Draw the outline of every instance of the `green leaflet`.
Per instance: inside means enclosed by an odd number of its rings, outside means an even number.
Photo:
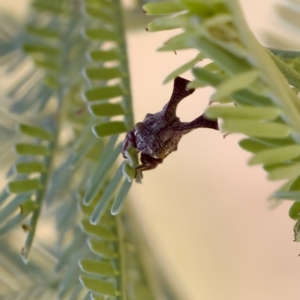
[[[250,139],[244,139],[240,141],[239,144],[243,149],[250,152],[255,153],[259,152],[263,150],[265,150],[271,148],[257,141]]]
[[[222,128],[222,132],[231,132],[242,133],[251,136],[255,137],[274,138],[284,138],[289,136],[291,132],[291,128],[284,124],[272,122],[265,123],[261,123],[254,121],[243,120],[237,119],[229,119],[224,121]]]
[[[211,59],[223,70],[230,75],[234,76],[238,76],[240,74],[246,73],[253,70],[250,64],[241,57],[239,57],[229,52],[229,51],[214,43],[207,38],[193,37],[189,38],[194,40],[194,47],[203,53],[206,57]],[[245,54],[241,55],[242,56]]]
[[[43,140],[51,141],[54,138],[52,134],[42,128],[23,124],[19,124],[19,130],[25,135],[29,136]]]
[[[83,259],[79,261],[79,265],[82,271],[87,273],[92,274],[104,276],[115,276],[119,275],[119,273],[112,265],[110,261],[96,261],[89,259]]]
[[[23,47],[23,49],[26,53],[31,54],[42,54],[46,56],[59,56],[60,52],[60,50],[54,47],[48,46],[50,45],[34,44],[24,44]]]
[[[94,104],[89,106],[89,109],[91,113],[95,116],[106,116],[110,117],[120,115],[124,115],[125,113],[125,111],[123,107],[120,103],[101,103],[97,104]]]
[[[111,122],[103,123],[93,126],[92,130],[95,135],[100,138],[107,136],[110,136],[120,134],[128,131],[128,130],[125,123],[121,121],[113,121]]]
[[[202,17],[208,17],[214,14],[225,12],[227,12],[227,9],[223,1],[215,0],[208,1],[206,0],[202,0],[201,2],[196,0],[181,0],[180,2],[186,6],[190,10]]]
[[[289,145],[295,145],[295,142],[290,136],[286,138],[278,138],[280,139],[272,138],[251,138],[254,140],[259,143],[268,147],[274,147],[272,148],[283,147]]]
[[[174,51],[188,49],[193,48],[194,42],[194,35],[193,35],[189,33],[184,33],[177,35],[165,42],[164,46],[161,47],[156,50],[161,52],[166,51]]]
[[[87,220],[83,220],[81,223],[81,227],[83,231],[90,235],[106,240],[113,241],[115,241],[117,237],[110,231],[103,226],[98,224],[97,225],[93,225]]]
[[[289,191],[300,191],[300,176],[298,177],[294,180],[293,181],[290,185],[289,187]]]
[[[273,169],[274,170],[270,170],[268,175],[268,179],[272,180],[289,179],[293,179],[300,175],[300,163],[294,163],[291,165],[278,167]]]
[[[249,161],[249,165],[264,164],[264,165],[280,163],[281,162],[294,159],[300,155],[300,145],[291,145],[293,146],[289,146],[278,148],[266,150],[261,151],[255,154]]]
[[[211,101],[218,101],[218,100],[229,96],[235,92],[243,89],[248,87],[251,84],[258,79],[260,73],[256,70],[251,70],[246,72],[237,75],[237,76],[232,77],[223,82],[218,88],[216,92],[211,97]]]
[[[92,252],[104,258],[114,259],[118,258],[118,253],[113,250],[113,249],[107,242],[101,241],[94,239],[89,239],[88,242],[89,247]]]
[[[126,154],[127,158],[127,162],[123,165],[123,167],[122,171],[128,182],[131,182],[135,180],[137,183],[141,183],[142,181],[142,174],[141,172],[136,170],[136,168],[139,164],[138,156],[137,153],[137,149],[133,147],[129,147],[127,150]]]
[[[204,58],[202,54],[200,52],[194,59],[187,63],[182,66],[174,71],[166,77],[163,83],[167,83],[172,80],[176,77],[180,75],[186,71],[192,68],[197,63],[203,60]]]
[[[86,76],[91,80],[108,80],[121,77],[123,75],[119,67],[113,67],[109,68],[101,67],[95,67],[91,68],[86,68],[84,71]]]
[[[210,70],[205,68],[196,67],[191,69],[194,76],[198,79],[199,82],[201,82],[205,84],[211,85],[214,87],[216,87],[220,85],[224,79],[220,74],[217,74]]]
[[[95,88],[88,90],[83,94],[84,98],[86,101],[90,101],[105,100],[121,96],[123,95],[123,91],[121,87],[118,85],[114,85],[116,86],[108,86]]]
[[[50,152],[47,147],[40,145],[29,144],[23,143],[17,143],[15,146],[15,150],[17,154],[22,155],[29,155],[36,156],[41,155],[43,156],[50,155]]]
[[[300,202],[294,202],[289,211],[289,215],[292,219],[296,220],[300,219]]]
[[[37,0],[35,0],[34,2],[33,0],[32,6],[37,10],[38,10],[50,13],[59,14],[63,14],[65,13],[63,5],[64,4],[63,2],[65,1],[61,1],[61,3],[59,3],[56,1],[49,2]]]
[[[123,166],[122,171],[127,180],[127,181],[132,182],[134,179],[136,175],[136,172],[135,168],[133,168],[130,164],[126,162]]]
[[[91,300],[105,300],[108,298],[106,296],[102,296],[95,294],[93,294],[89,297],[91,297]]]
[[[188,84],[188,88],[193,89],[193,88],[195,89],[202,88],[208,85],[198,80],[194,80]],[[222,103],[230,103],[234,101],[229,98],[224,98],[223,100],[222,98]]]
[[[100,5],[87,5],[85,9],[86,13],[90,16],[100,20],[104,21],[109,24],[113,24],[114,21],[113,18],[112,14],[110,13],[108,9],[105,9],[105,5],[101,5],[101,3],[98,4]]]
[[[221,13],[214,15],[214,16],[207,19],[203,22],[204,27],[205,27],[208,29],[214,27],[223,26],[233,21],[233,16],[228,13]],[[230,38],[237,38],[236,34]]]
[[[143,10],[145,11],[147,15],[156,15],[171,14],[183,11],[184,9],[185,8],[178,3],[172,2],[162,2],[160,3],[148,3],[143,6]]]
[[[139,164],[139,162],[137,154],[137,149],[133,147],[129,147],[127,150],[128,162],[131,167],[136,168]],[[131,176],[130,175],[132,171],[129,169],[128,168],[129,173],[127,175]],[[122,170],[126,172],[126,168],[124,164],[124,169]]]
[[[109,61],[115,61],[120,59],[120,56],[116,48],[113,49],[109,50],[95,50],[88,53],[88,57],[92,60],[97,61],[104,61],[102,62]]]
[[[20,214],[26,216],[30,213],[34,211],[37,207],[37,206],[35,202],[31,200],[28,200],[24,202],[20,205]]]
[[[266,97],[258,95],[247,89],[244,89],[233,93],[229,99],[227,98],[218,99],[218,102],[224,103],[231,102],[234,100],[238,103],[242,105],[263,106],[273,106],[271,100]],[[219,74],[211,71],[205,67],[203,68],[192,68],[192,72],[198,80],[200,84],[210,85],[217,88],[227,78]],[[211,102],[213,102],[212,100],[211,98]]]
[[[147,27],[147,31],[152,32],[167,30],[173,30],[171,29],[181,28],[184,22],[186,22],[186,19],[177,17],[178,18],[172,18],[166,17],[168,18],[158,18],[149,23]]]
[[[231,106],[211,106],[206,110],[205,115],[209,118],[214,119],[219,118],[223,118],[224,120],[237,119],[249,119],[249,121],[253,120],[273,120],[277,118],[281,112],[279,108],[273,107],[261,107],[241,106],[237,107]]]
[[[43,163],[39,162],[27,162],[23,163],[19,163],[15,165],[15,169],[17,173],[22,174],[36,173],[37,171],[38,173],[45,172],[46,170],[45,166]]]
[[[111,283],[106,282],[99,279],[82,275],[79,279],[80,279],[80,281],[84,287],[96,293],[97,293],[110,296],[117,296],[120,294],[119,293],[114,287]]]
[[[39,180],[37,179],[27,179],[29,180],[24,180],[12,181],[8,183],[7,187],[9,192],[12,193],[19,194],[41,189],[42,187]]]
[[[98,28],[92,28],[84,30],[84,34],[86,35],[86,37],[92,40],[105,41],[115,41],[117,40],[117,36],[116,33],[110,30]]]
[[[42,38],[50,38],[57,39],[60,37],[60,33],[59,31],[52,28],[44,27],[38,27],[32,24],[30,24],[26,26],[26,29],[30,34],[38,36]]]
[[[34,59],[35,64],[41,68],[42,68],[49,72],[60,72],[61,68],[61,65],[60,65],[58,60],[46,58],[44,59]]]

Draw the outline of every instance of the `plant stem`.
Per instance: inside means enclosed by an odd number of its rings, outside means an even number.
[[[123,17],[123,13],[121,4],[120,0],[111,0],[114,7],[115,26],[114,28],[115,32],[118,37],[118,47],[121,55],[120,64],[121,71],[127,75],[123,75],[122,80],[124,91],[125,96],[123,98],[123,102],[126,110],[125,121],[126,125],[129,130],[134,127],[134,121],[132,103],[132,95],[131,90],[128,60],[127,49],[126,39],[125,35]]]
[[[40,214],[47,189],[47,187],[51,177],[53,165],[53,159],[55,156],[55,149],[56,151],[58,141],[61,124],[63,118],[61,113],[62,109],[63,97],[63,91],[61,88],[57,93],[57,97],[59,105],[58,111],[57,116],[58,114],[58,123],[55,129],[54,137],[55,137],[53,141],[49,144],[49,148],[51,155],[45,157],[43,162],[45,166],[46,172],[42,173],[40,179],[42,187],[37,193],[35,203],[37,208],[33,212],[29,225],[29,231],[27,236],[25,242],[24,246],[22,250],[22,258],[25,263],[27,263],[28,254],[29,254],[35,234],[37,224]]]

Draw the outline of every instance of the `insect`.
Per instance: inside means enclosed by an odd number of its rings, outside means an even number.
[[[127,150],[131,147],[135,147],[140,154],[141,165],[136,167],[136,171],[144,171],[156,168],[158,164],[161,164],[166,157],[172,152],[176,151],[178,147],[178,144],[182,136],[197,128],[209,128],[217,130],[219,129],[217,121],[208,119],[203,115],[190,122],[181,122],[179,118],[176,115],[176,109],[181,100],[190,95],[196,90],[192,89],[187,89],[187,86],[190,81],[180,77],[175,77],[173,91],[170,99],[160,112],[153,114],[148,113],[142,122],[139,122],[135,125],[134,129],[128,132],[123,143],[122,152],[124,158],[128,158]]]

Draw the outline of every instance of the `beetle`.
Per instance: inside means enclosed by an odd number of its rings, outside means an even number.
[[[196,90],[194,89],[188,89],[187,86],[190,81],[180,77],[176,77],[174,81],[173,91],[170,99],[160,112],[153,114],[148,113],[144,118],[143,122],[139,122],[135,125],[134,129],[128,132],[123,143],[122,152],[124,158],[129,158],[127,150],[131,147],[135,147],[140,154],[141,165],[136,167],[136,171],[144,171],[156,168],[158,164],[161,164],[166,157],[172,152],[177,150],[179,141],[181,140],[182,136],[198,128],[209,128],[217,130],[219,129],[217,120],[208,120],[203,114],[191,122],[181,122],[176,113],[177,107],[181,100],[190,95]]]

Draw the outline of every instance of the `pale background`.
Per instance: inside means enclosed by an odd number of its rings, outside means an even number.
[[[291,202],[286,201],[273,211],[269,209],[268,197],[279,185],[267,181],[266,176],[261,167],[250,167],[246,165],[249,154],[242,150],[236,143],[242,136],[230,135],[225,140],[219,132],[204,129],[195,131],[184,137],[179,146],[179,150],[168,157],[163,164],[153,171],[144,174],[143,185],[135,185],[132,190],[132,202],[140,218],[148,239],[153,246],[161,265],[171,277],[176,286],[180,287],[185,300],[264,300],[299,299],[300,259],[300,244],[293,243],[293,221],[289,219],[288,212]],[[194,52],[160,53],[154,51],[173,33],[148,33],[141,30],[128,35],[130,62],[136,121],[141,121],[147,113],[154,113],[160,110],[169,99],[173,84],[162,86],[162,81],[168,73],[193,57]],[[243,8],[251,27],[258,36],[261,29],[271,28],[277,31],[282,30],[272,8],[273,0],[243,0]],[[207,104],[211,89],[196,92],[179,106],[179,115],[183,121],[192,120],[201,114]],[[0,0],[1,5],[8,9],[13,6],[18,13],[22,13],[26,1],[14,1]],[[185,74],[186,78],[191,79],[190,74]]]

